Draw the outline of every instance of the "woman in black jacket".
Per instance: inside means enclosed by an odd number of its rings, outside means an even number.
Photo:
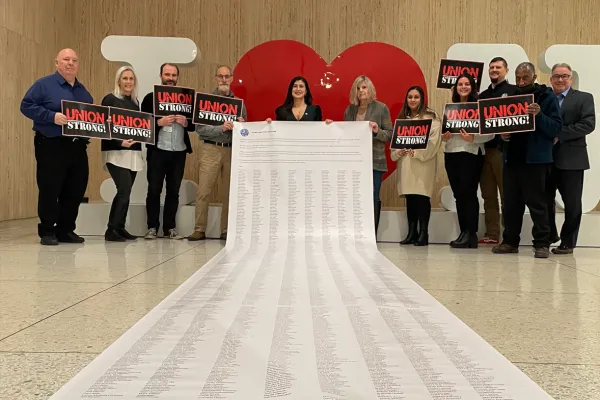
[[[289,85],[286,97],[284,104],[280,106],[275,110],[276,120],[281,121],[322,121],[322,113],[320,105],[312,105],[312,95],[307,81],[304,77],[298,76],[292,79]]]
[[[126,231],[125,225],[129,204],[131,191],[138,171],[144,170],[144,162],[141,151],[141,143],[136,143],[131,140],[126,141],[113,139],[114,140],[103,140],[101,144],[102,157],[105,169],[109,172],[117,188],[117,192],[112,202],[107,229],[105,235],[105,240],[122,242],[128,240],[136,240],[135,236]],[[103,98],[101,105],[139,111],[139,105],[137,97],[137,78],[131,66],[122,66],[116,74],[114,91]]]
[[[323,121],[322,111],[319,105],[312,104],[312,95],[307,80],[301,76],[295,76],[290,82],[284,104],[276,108],[275,113],[277,121]],[[333,121],[328,119],[324,122],[328,124]],[[272,122],[271,118],[267,118],[267,122]]]

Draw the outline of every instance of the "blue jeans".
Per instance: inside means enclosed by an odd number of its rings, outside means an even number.
[[[374,203],[380,201],[380,191],[382,183],[383,177],[384,172],[380,171],[373,170],[373,189]]]

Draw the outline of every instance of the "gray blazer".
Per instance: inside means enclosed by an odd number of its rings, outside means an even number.
[[[373,169],[378,171],[387,172],[387,165],[385,153],[386,142],[390,141],[392,136],[393,126],[389,109],[384,103],[375,100],[368,105],[365,116],[365,121],[369,121],[374,122],[378,125],[379,129],[377,134],[373,134]],[[345,111],[344,116],[344,121],[355,121],[358,111],[358,105],[350,104]]]

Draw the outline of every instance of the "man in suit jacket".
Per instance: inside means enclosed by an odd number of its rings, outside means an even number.
[[[553,152],[554,162],[547,187],[548,194],[549,219],[551,230],[551,240],[556,243],[559,239],[555,221],[555,197],[557,188],[564,202],[565,210],[565,220],[560,233],[560,246],[551,250],[555,254],[571,254],[576,245],[582,214],[582,198],[584,170],[590,169],[585,136],[593,132],[595,128],[595,110],[593,96],[589,93],[579,91],[572,88],[572,68],[567,64],[561,63],[553,66],[551,78],[551,83],[553,90],[559,101],[561,115],[563,122],[563,127],[555,141]]]

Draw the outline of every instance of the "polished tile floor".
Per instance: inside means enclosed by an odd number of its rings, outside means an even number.
[[[202,244],[164,240],[106,244],[102,238],[87,238],[86,245],[63,245],[55,247],[41,247],[35,234],[36,220],[0,223],[0,400],[46,399],[191,275],[222,248],[222,242],[212,240]],[[492,255],[488,246],[475,250],[453,250],[441,244],[424,248],[404,247],[389,243],[379,245],[382,253],[528,375],[556,399],[583,400],[600,399],[600,249],[578,249],[574,256],[552,256],[547,260],[535,260],[530,247],[523,248],[518,255]]]

